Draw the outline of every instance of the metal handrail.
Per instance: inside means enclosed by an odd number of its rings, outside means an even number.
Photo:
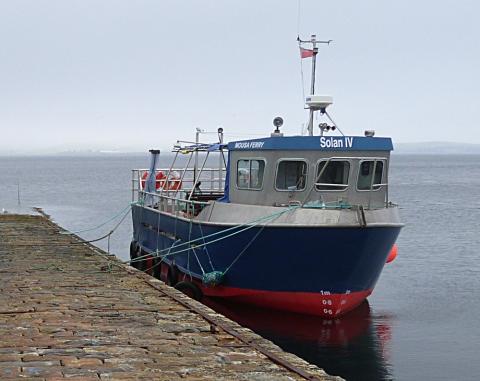
[[[184,184],[192,185],[192,188],[194,188],[194,179],[189,174],[193,174],[193,168],[162,168],[156,170],[156,174],[160,172],[169,173],[168,177],[161,181],[180,181]],[[217,168],[204,168],[201,172],[210,177],[202,178],[197,179],[204,182],[208,182],[211,184],[211,188],[208,190],[220,190],[217,185],[219,182],[224,185],[225,181],[225,177],[220,177],[220,170]],[[148,169],[132,169],[132,188],[137,188],[137,190],[142,190],[141,186],[139,186],[144,180],[141,178],[144,172],[148,172]],[[180,178],[171,178],[171,173],[178,172],[180,173]],[[166,191],[162,189],[158,190],[162,193]],[[225,167],[221,172],[226,173]],[[213,175],[218,172],[218,177]],[[186,188],[190,190],[190,186]]]
[[[185,206],[186,217],[192,217],[196,215],[202,209],[209,204],[209,202],[183,199],[175,196],[173,197],[162,194],[155,193],[143,191],[139,191],[139,198],[145,200],[147,195],[152,197],[152,205],[147,205],[147,207],[150,207],[161,212],[165,212],[171,214],[175,214],[179,211],[178,206]]]
[[[340,187],[348,187],[349,184],[343,184],[327,183],[314,183],[315,186],[323,186]]]
[[[178,201],[182,203],[188,203],[202,205],[204,206],[209,204],[209,202],[202,201],[192,200],[183,199],[178,197],[174,197],[163,195],[156,193],[149,192],[143,191],[139,192],[145,195],[150,195],[154,197],[159,198],[166,199],[174,201]]]
[[[177,169],[172,166],[167,169],[156,169],[155,173],[164,172],[168,171],[169,175],[161,181],[170,185],[172,190],[165,186],[160,187],[157,191],[147,192],[142,184],[146,179],[141,178],[149,169],[136,169],[132,170],[132,202],[139,201],[148,202],[145,206],[153,208],[156,210],[174,215],[176,215],[180,212],[184,212],[186,218],[192,218],[197,215],[208,203],[207,201],[201,201],[185,199],[185,195],[191,197],[195,188],[194,179],[191,177],[193,173],[193,168],[188,168]],[[214,192],[218,193],[219,189],[216,186],[220,180],[223,184],[226,178],[217,178],[214,174],[219,171],[218,168],[204,168],[203,172],[209,177],[197,179],[203,181],[207,184],[210,182],[211,189],[202,188],[202,192],[206,194]],[[173,178],[170,176],[173,171],[181,172],[180,178]],[[172,186],[172,182],[182,182],[187,185],[181,188],[177,186]]]
[[[169,169],[168,170],[165,181],[165,184],[167,184],[169,180],[170,174],[172,173],[172,169],[175,164],[176,161],[178,157],[179,152],[177,151]],[[162,187],[161,190],[161,194],[162,194],[165,187]]]

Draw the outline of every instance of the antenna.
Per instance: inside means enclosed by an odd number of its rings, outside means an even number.
[[[311,44],[312,48],[311,50],[312,64],[311,89],[311,96],[315,95],[315,81],[316,61],[316,57],[318,53],[318,49],[317,44],[325,44],[329,45],[332,40],[317,40],[315,35],[311,35],[311,40],[301,40],[299,36],[296,37],[300,47],[304,44]],[[309,121],[307,129],[310,136],[313,136],[313,119],[315,109],[310,107],[310,112]]]

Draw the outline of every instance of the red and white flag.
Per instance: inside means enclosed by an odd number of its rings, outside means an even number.
[[[314,51],[309,49],[305,49],[301,47],[300,48],[300,54],[302,59],[305,58],[312,57],[314,55]]]

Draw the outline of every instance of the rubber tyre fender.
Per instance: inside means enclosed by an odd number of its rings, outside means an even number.
[[[132,241],[130,245],[130,258],[131,260],[135,260],[138,256],[139,246],[137,242],[136,241]],[[129,264],[133,267],[138,269],[138,262],[132,262]]]
[[[179,273],[178,269],[175,264],[173,264],[169,266],[168,277],[167,281],[168,280],[167,284],[172,287],[176,287],[174,286],[178,283]]]
[[[180,281],[173,287],[193,299],[199,301],[201,301],[203,297],[203,294],[201,290],[197,285],[192,282],[186,281]]]
[[[140,246],[139,249],[137,251],[137,258],[141,257],[143,257],[136,262],[135,261],[136,266],[135,267],[139,270],[145,272],[145,271],[147,268],[147,263],[145,255],[147,254]]]
[[[130,244],[130,249],[129,254],[130,252],[130,258],[133,259],[134,255],[135,255],[138,248],[138,243],[134,240],[132,240]]]
[[[158,279],[160,279],[161,267],[162,259],[159,257],[153,257],[153,263],[152,276],[153,276]]]

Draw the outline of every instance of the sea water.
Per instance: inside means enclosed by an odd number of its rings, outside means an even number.
[[[374,292],[366,303],[352,313],[333,321],[291,314],[277,314],[257,309],[217,303],[214,307],[273,341],[282,347],[325,369],[329,373],[351,380],[478,380],[480,373],[479,349],[480,321],[480,156],[472,155],[393,155],[391,163],[389,198],[400,205],[402,220],[406,225],[398,238],[399,255],[393,263],[386,265]],[[148,168],[148,155],[101,155],[97,156],[0,157],[0,211],[28,210],[32,206],[40,207],[62,226],[72,231],[89,229],[116,216],[115,221],[100,228],[79,233],[86,240],[100,237],[109,231],[122,216],[121,211],[131,203],[131,168]],[[132,234],[130,215],[112,235],[109,247],[106,240],[95,243],[103,249],[108,249],[122,259],[128,259],[128,249]]]

